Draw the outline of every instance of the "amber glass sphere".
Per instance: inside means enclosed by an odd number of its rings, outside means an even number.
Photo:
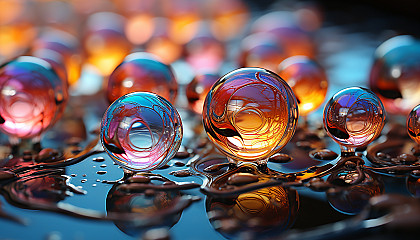
[[[295,97],[291,89],[284,80],[274,73],[264,69],[258,68],[242,68],[233,71],[220,78],[213,86],[206,98],[203,110],[203,124],[209,138],[229,159],[237,161],[250,162],[265,161],[273,154],[281,150],[294,134],[298,117],[297,102]]]
[[[191,82],[187,85],[186,90],[186,94],[188,101],[190,109],[197,113],[198,114],[202,114],[204,101],[208,93],[213,85],[220,77],[218,74],[213,74],[207,73],[209,74],[197,74]]]
[[[332,97],[326,105],[324,111],[324,127],[328,135],[341,146],[344,150],[353,148],[367,145],[377,137],[378,137],[381,132],[384,125],[385,115],[385,110],[379,98],[374,93],[367,89],[359,87],[349,87],[338,92]]]
[[[375,53],[374,63],[371,69],[369,83],[371,88],[381,99],[388,112],[395,114],[400,114],[407,115],[420,101],[420,41],[410,36],[404,35],[391,38],[380,45],[377,49]]]
[[[128,93],[139,91],[153,92],[163,97],[172,103],[175,103],[178,85],[170,66],[159,61],[154,55],[142,52],[138,52],[128,55],[123,61],[112,73],[109,78],[107,91],[106,93],[108,101],[111,103],[120,97]]]
[[[328,82],[326,74],[323,68],[318,64],[316,62],[305,56],[293,56],[283,61],[279,66],[279,74],[289,85],[295,93],[298,103],[300,116],[306,116],[311,112],[318,108],[324,102],[328,87]]]

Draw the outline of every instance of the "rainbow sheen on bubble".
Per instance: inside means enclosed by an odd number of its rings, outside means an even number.
[[[349,87],[338,92],[329,100],[324,109],[324,127],[327,132],[327,134],[343,148],[353,150],[352,148],[364,146],[368,144],[379,136],[383,128],[386,113],[381,101],[373,92],[367,89],[359,87]]]
[[[138,172],[141,171],[150,171],[166,164],[175,154],[178,150],[182,140],[183,132],[181,119],[176,109],[172,106],[170,102],[156,94],[147,92],[134,92],[125,95],[119,98],[109,106],[103,117],[101,124],[101,139],[103,147],[115,162],[126,170]]]
[[[246,162],[252,162],[267,161],[268,157],[281,150],[294,134],[296,127],[298,116],[298,108],[296,99],[291,89],[284,80],[274,73],[261,68],[242,68],[233,71],[220,78],[213,86],[206,98],[203,110],[203,124],[209,138],[216,146],[220,150],[232,160]]]
[[[29,138],[38,137],[58,120],[62,114],[66,105],[68,98],[67,86],[65,82],[61,80],[50,64],[46,61],[36,57],[26,56],[22,56],[5,64],[0,67],[0,130],[11,137],[18,138]]]

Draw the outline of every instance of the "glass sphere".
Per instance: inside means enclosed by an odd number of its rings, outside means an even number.
[[[277,40],[273,34],[264,32],[252,34],[243,39],[241,43],[241,51],[239,56],[238,61],[239,66],[244,67],[261,67],[275,72],[278,68],[278,66],[287,56],[283,48],[277,44]]]
[[[251,33],[259,33],[264,32],[273,34],[277,40],[277,44],[283,48],[285,53],[288,57],[298,55],[303,55],[307,56],[311,58],[315,57],[316,51],[315,45],[313,41],[308,33],[302,30],[297,21],[297,17],[294,13],[285,11],[274,11],[263,15],[255,20],[251,27]]]
[[[107,98],[110,103],[125,94],[137,91],[146,91],[155,93],[163,97],[174,104],[176,98],[178,85],[171,67],[159,61],[154,55],[143,52],[137,52],[129,55],[123,61],[112,73],[109,78],[107,92]]]
[[[153,93],[145,92],[132,92],[121,97],[112,103],[104,114],[101,124],[101,139],[103,147],[115,162],[127,170],[134,171],[149,171],[157,168],[167,163],[173,157],[180,147],[183,133],[181,119],[176,109],[165,99]]]
[[[218,74],[213,74],[207,73],[209,74],[200,74],[196,75],[192,81],[187,85],[186,90],[186,94],[188,101],[189,106],[191,110],[192,110],[198,114],[202,114],[204,101],[208,93],[213,85],[220,77]]]
[[[410,137],[418,144],[420,144],[420,105],[418,105],[412,109],[407,118],[407,130]]]
[[[198,72],[203,71],[217,71],[222,64],[226,54],[225,45],[210,34],[208,33],[203,33],[196,36],[184,46],[185,52],[185,59],[188,64],[194,69]]]
[[[66,32],[55,29],[46,28],[41,34],[34,43],[32,47],[32,55],[42,54],[41,58],[45,57],[44,53],[45,54],[48,49],[50,51],[49,55],[54,54],[58,54],[62,59],[62,63],[64,66],[66,73],[66,81],[71,85],[75,84],[79,79],[81,74],[82,62],[81,50],[79,44],[79,40],[74,36]]]
[[[328,135],[344,149],[353,148],[367,145],[377,137],[381,132],[384,125],[385,115],[385,111],[381,101],[374,93],[367,89],[359,87],[350,87],[340,91],[333,96],[326,105],[324,111],[324,127]]]
[[[400,114],[407,115],[420,101],[420,41],[410,36],[403,35],[394,37],[381,44],[376,50],[375,55],[374,63],[371,70],[369,83],[371,88],[380,98],[385,106],[387,111],[394,114]]]
[[[125,19],[121,16],[117,14],[109,12],[100,12],[89,16],[87,23],[86,32],[84,35],[83,46],[86,57],[86,61],[97,69],[102,76],[109,76],[111,73],[131,50],[133,45],[125,38],[124,27]]]
[[[298,102],[300,116],[306,116],[311,112],[318,108],[324,102],[328,87],[328,82],[326,74],[323,68],[316,62],[305,56],[293,56],[283,61],[279,66],[279,75],[284,79],[285,79],[295,94]]]
[[[67,87],[48,62],[36,57],[26,56],[22,56],[7,63],[0,68],[0,122],[0,130],[12,137],[21,138],[32,138],[38,136],[57,121],[63,112],[67,102],[68,96]]]
[[[206,97],[203,110],[203,124],[209,138],[220,150],[232,160],[247,162],[265,161],[273,154],[281,150],[294,134],[296,127],[298,116],[298,108],[296,99],[291,89],[284,80],[274,73],[264,69],[258,68],[241,68],[228,73],[216,82]]]

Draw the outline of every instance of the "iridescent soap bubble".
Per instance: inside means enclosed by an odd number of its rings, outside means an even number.
[[[126,170],[133,171],[150,171],[164,165],[173,157],[180,147],[183,133],[181,119],[176,109],[165,99],[153,93],[145,92],[134,92],[125,95],[119,98],[109,106],[103,117],[101,124],[101,139],[103,147],[115,162]]]
[[[127,93],[138,91],[146,91],[155,93],[163,97],[173,103],[175,103],[177,93],[178,85],[171,67],[159,61],[154,55],[143,52],[137,52],[129,55],[123,61],[112,73],[109,78],[107,92],[106,91],[107,98],[110,103]]]
[[[191,82],[187,85],[186,90],[186,94],[188,101],[189,106],[191,110],[192,110],[198,114],[202,114],[204,101],[208,93],[213,85],[220,77],[218,74],[207,73],[205,74],[197,74]]]
[[[294,134],[296,127],[298,116],[298,108],[296,99],[291,89],[284,80],[274,73],[261,68],[242,68],[233,71],[220,78],[213,86],[206,98],[203,110],[203,124],[209,138],[230,160],[246,162],[266,162],[268,157],[281,150]]]
[[[391,38],[380,45],[376,50],[373,65],[370,74],[370,88],[380,97],[388,113],[407,115],[420,101],[420,41],[408,35],[403,35]]]
[[[286,80],[291,87],[296,96],[298,103],[300,116],[306,116],[311,112],[318,108],[324,102],[328,87],[328,80],[324,69],[315,61],[305,56],[293,56],[283,61],[279,66],[279,75]]]
[[[418,144],[420,144],[420,105],[418,105],[412,109],[407,118],[407,122],[406,123],[407,127],[407,131],[410,137]]]
[[[354,153],[356,147],[360,147],[365,146],[378,137],[382,130],[384,123],[386,113],[381,101],[374,93],[367,89],[359,87],[349,87],[338,92],[329,100],[324,109],[324,116],[323,120],[325,130],[330,137],[340,145],[342,152]]]
[[[4,132],[11,137],[18,138],[30,138],[39,137],[43,132],[54,124],[59,118],[63,112],[67,102],[68,96],[67,87],[48,62],[36,57],[26,56],[22,56],[1,66],[0,71],[0,130]]]

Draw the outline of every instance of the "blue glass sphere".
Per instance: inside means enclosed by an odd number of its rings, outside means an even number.
[[[178,150],[181,144],[183,132],[181,119],[176,109],[172,106],[170,102],[156,94],[147,92],[134,92],[122,96],[112,103],[104,114],[101,124],[101,141],[105,150],[113,160],[115,162],[126,170],[137,172],[142,171],[150,171],[166,164],[175,154]]]

